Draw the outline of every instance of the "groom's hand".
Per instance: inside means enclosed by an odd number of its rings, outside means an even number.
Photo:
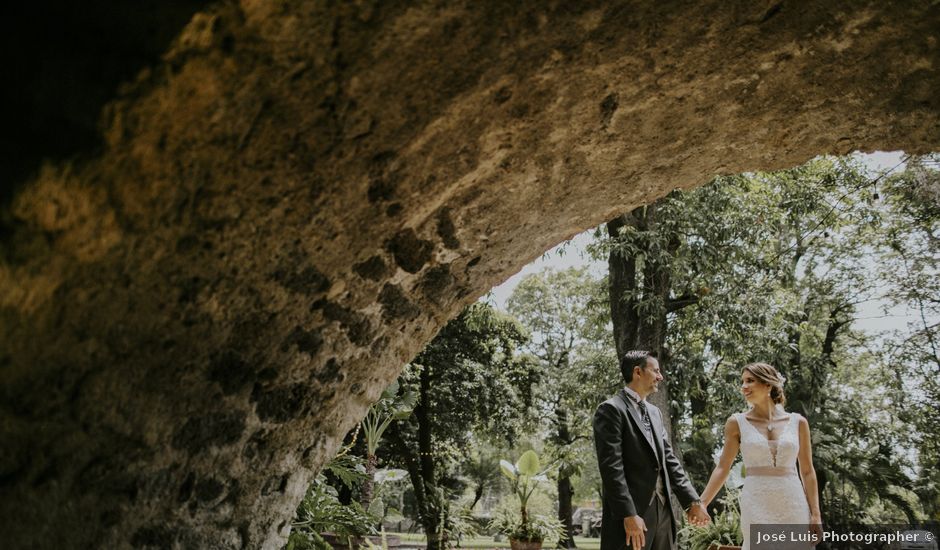
[[[689,508],[687,512],[687,519],[691,525],[702,526],[707,525],[712,521],[704,505],[699,500]]]
[[[647,529],[643,518],[638,515],[624,518],[624,527],[626,535],[626,545],[636,550],[642,549],[645,545],[645,532]]]

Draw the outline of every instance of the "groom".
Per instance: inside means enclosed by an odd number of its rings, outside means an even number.
[[[633,350],[625,353],[620,362],[620,369],[627,386],[616,395],[599,406],[593,420],[595,444],[603,487],[603,515],[600,550],[624,550],[625,544],[633,550],[675,550],[676,527],[673,517],[671,499],[673,492],[687,511],[687,518],[694,524],[708,524],[710,518],[672,450],[663,423],[660,410],[646,401],[647,396],[655,392],[663,379],[657,358],[649,352]]]

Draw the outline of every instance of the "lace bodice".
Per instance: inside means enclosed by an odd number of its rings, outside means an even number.
[[[790,419],[780,431],[779,438],[775,441],[771,442],[747,420],[744,413],[738,413],[734,415],[739,427],[741,438],[740,448],[745,468],[762,467],[790,467],[795,465],[799,451],[798,414],[790,412]]]

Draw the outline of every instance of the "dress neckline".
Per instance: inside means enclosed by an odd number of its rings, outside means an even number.
[[[748,424],[764,441],[768,442],[768,446],[771,441],[780,441],[792,424],[794,413],[788,413],[788,418],[784,427],[779,433],[777,438],[772,440],[760,432],[747,418],[745,413],[739,413],[744,422]]]
[[[760,433],[760,432],[747,418],[745,413],[739,413],[740,417],[766,444],[768,454],[774,467],[777,467],[777,452],[779,448],[779,443],[787,433],[793,423],[796,414],[791,412],[784,428],[781,430],[777,439],[772,440]],[[778,446],[771,445],[772,442],[777,442]]]

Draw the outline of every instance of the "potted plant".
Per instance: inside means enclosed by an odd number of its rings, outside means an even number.
[[[527,450],[514,465],[506,460],[500,460],[500,470],[509,481],[513,493],[519,500],[519,514],[511,513],[503,513],[496,516],[490,524],[491,528],[506,535],[509,539],[512,550],[540,550],[545,539],[557,539],[564,534],[564,526],[555,518],[529,513],[528,502],[540,482],[547,479],[546,470],[540,470],[539,456],[533,450]]]

